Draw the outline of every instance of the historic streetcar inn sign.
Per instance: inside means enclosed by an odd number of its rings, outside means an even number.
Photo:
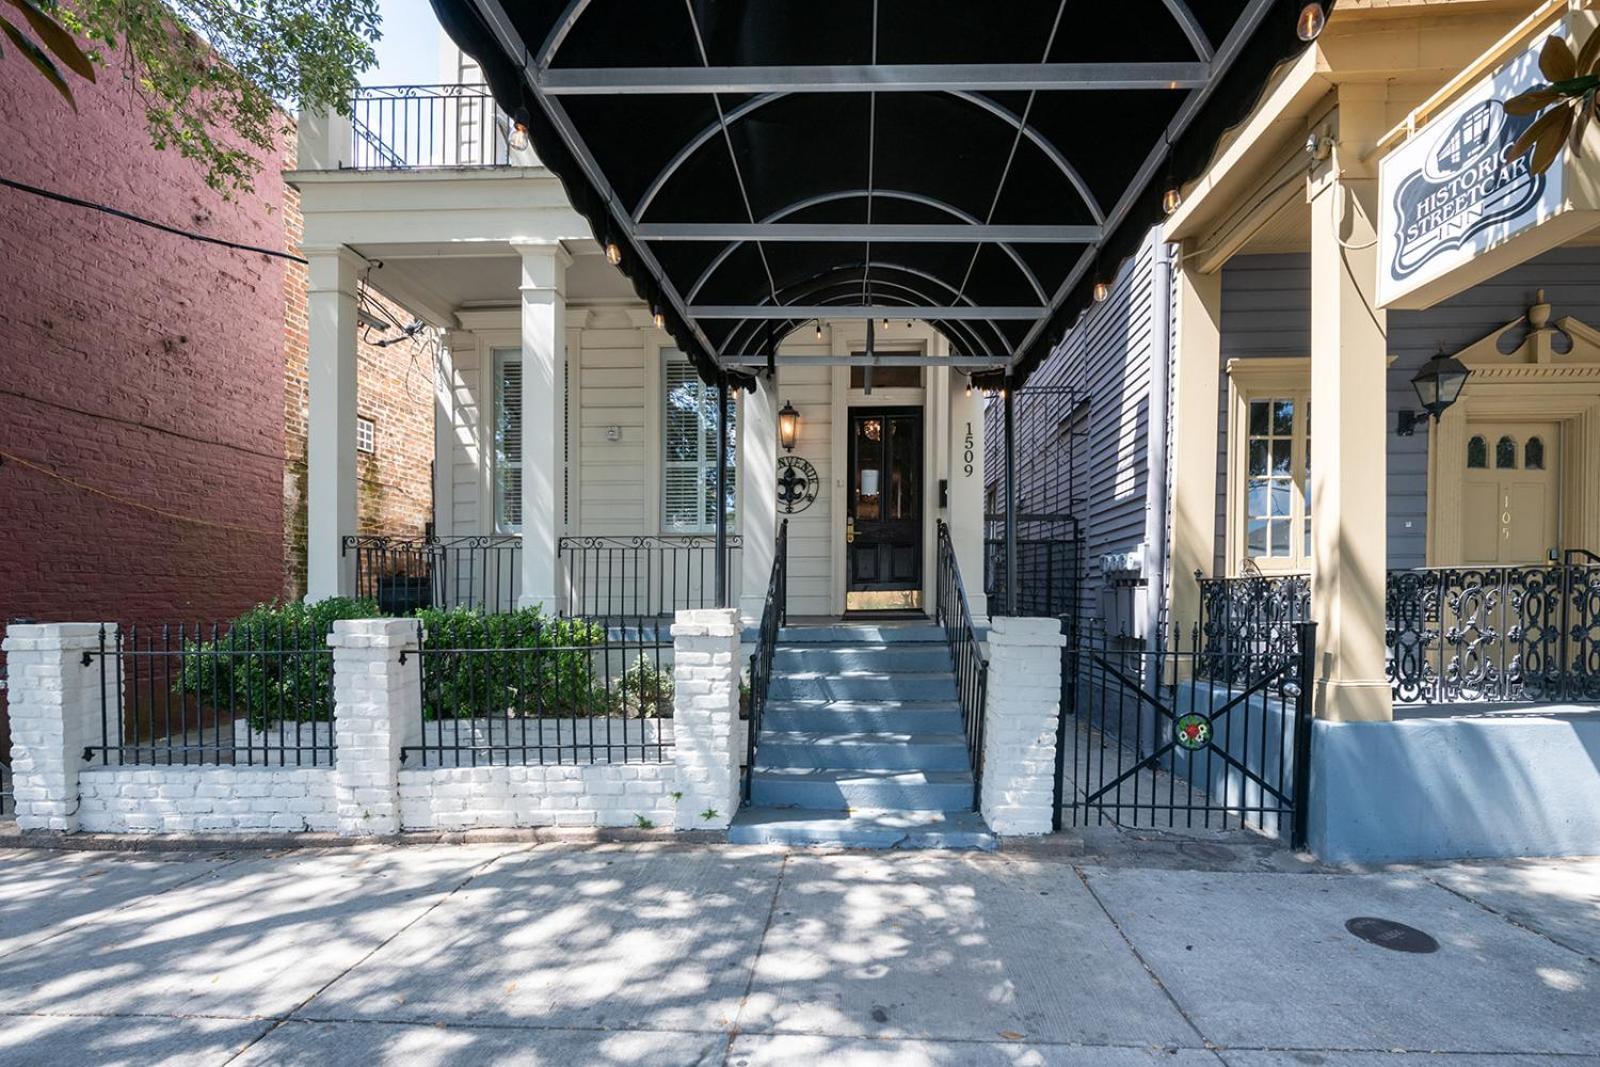
[[[1558,23],[1540,30],[1516,56],[1477,82],[1384,157],[1380,165],[1379,266],[1378,293],[1380,307],[1424,308],[1558,243],[1599,221],[1589,211],[1574,211],[1571,196],[1571,149],[1541,176],[1530,173],[1528,154],[1506,162],[1505,151],[1536,117],[1506,115],[1502,102],[1542,82],[1537,57],[1546,37],[1555,34],[1572,38],[1571,28]]]

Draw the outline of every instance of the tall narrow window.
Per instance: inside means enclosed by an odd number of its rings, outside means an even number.
[[[707,533],[715,529],[717,500],[717,448],[718,390],[702,381],[690,361],[681,353],[663,350],[663,529],[676,533]],[[726,473],[726,498],[722,501],[731,527],[734,518],[736,421],[734,407],[730,396],[728,427],[728,467]]]
[[[1246,549],[1248,556],[1287,559],[1294,555],[1299,512],[1295,498],[1299,491],[1296,462],[1297,442],[1297,401],[1293,396],[1249,400],[1248,409],[1246,523]],[[1303,441],[1303,428],[1298,435]]]
[[[1311,456],[1310,452],[1312,407],[1308,379],[1308,361],[1297,357],[1264,357],[1237,361],[1229,367],[1232,398],[1229,422],[1228,534],[1232,567],[1255,567],[1267,572],[1290,573],[1306,570],[1312,553]]]
[[[522,368],[521,355],[519,349],[497,349],[494,354],[495,376],[495,413],[493,443],[495,511],[497,529],[502,532],[519,533],[522,526]]]

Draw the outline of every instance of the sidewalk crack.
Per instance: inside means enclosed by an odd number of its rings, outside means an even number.
[[[724,1067],[731,1062],[733,1044],[741,1033],[740,1024],[754,985],[755,978],[771,927],[773,923],[790,853],[786,851],[781,858],[768,910],[751,964],[745,988],[742,993],[731,1025],[728,1030],[723,1059]]]

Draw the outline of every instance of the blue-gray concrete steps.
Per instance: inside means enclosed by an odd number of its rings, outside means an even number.
[[[728,834],[733,842],[870,847],[993,848],[996,840],[972,809],[973,779],[952,666],[942,629],[930,624],[838,624],[784,627],[774,654],[773,677],[757,743],[750,804],[735,820]]]

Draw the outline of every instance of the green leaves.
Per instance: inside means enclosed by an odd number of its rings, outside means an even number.
[[[1600,31],[1594,31],[1575,56],[1565,39],[1553,35],[1547,38],[1540,52],[1539,67],[1548,84],[1532,88],[1504,102],[1503,107],[1508,115],[1521,116],[1541,114],[1505,152],[1504,159],[1508,162],[1531,152],[1530,173],[1541,174],[1555,162],[1564,146],[1569,145],[1574,154],[1581,157],[1583,138],[1600,105]]]
[[[8,0],[12,7],[20,11],[33,37],[29,36],[10,19],[0,13],[0,31],[57,90],[76,111],[77,105],[70,86],[54,60],[59,60],[75,73],[91,82],[95,81],[95,72],[88,56],[62,27],[32,0]]]

